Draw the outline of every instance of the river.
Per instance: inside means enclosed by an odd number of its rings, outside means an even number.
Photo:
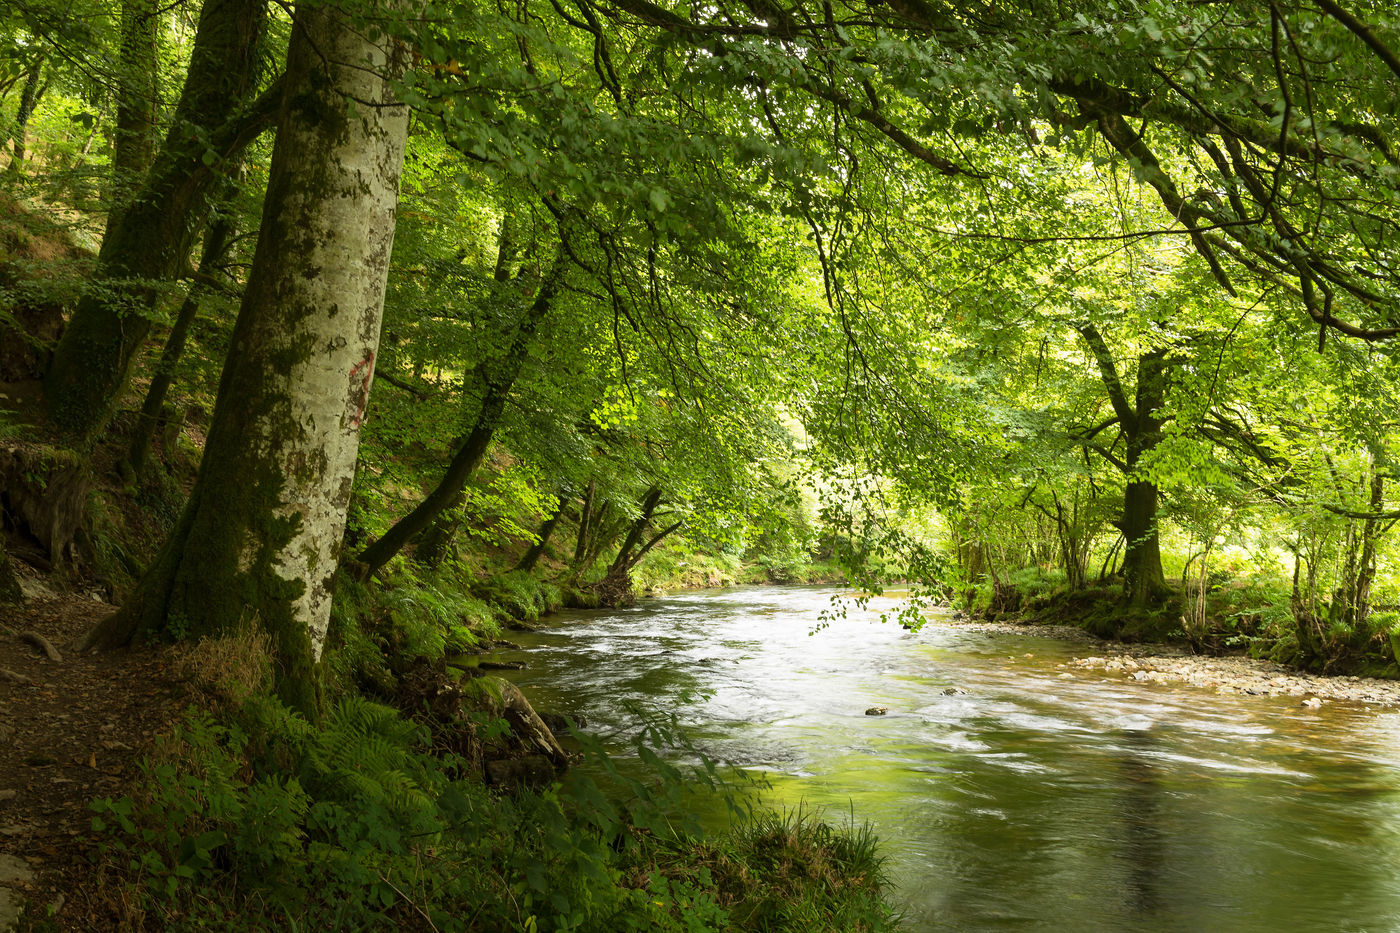
[[[540,708],[586,716],[591,730],[624,736],[637,727],[629,706],[675,711],[705,753],[769,775],[768,802],[822,806],[837,823],[851,813],[876,827],[910,930],[1153,931],[1376,931],[1400,929],[1400,714],[1341,704],[1302,709],[1295,698],[1216,695],[1190,686],[1135,682],[1116,673],[1065,668],[1066,661],[1093,652],[1085,643],[974,630],[935,616],[916,634],[878,619],[896,603],[883,597],[811,634],[837,590],[753,587],[688,593],[612,613],[563,613],[550,628],[519,637],[528,669],[512,675]],[[864,715],[873,706],[888,707],[886,716]]]

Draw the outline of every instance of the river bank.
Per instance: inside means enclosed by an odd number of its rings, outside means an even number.
[[[1274,662],[1242,656],[1217,656],[1195,655],[1183,648],[1162,644],[1127,644],[1102,640],[1074,626],[1025,623],[973,621],[951,615],[938,618],[935,623],[972,631],[1045,637],[1082,645],[1083,656],[1059,665],[1066,670],[1060,677],[1071,678],[1098,672],[1139,683],[1184,684],[1222,695],[1235,694],[1277,697],[1297,697],[1300,705],[1319,706],[1325,703],[1349,703],[1373,707],[1400,708],[1400,681],[1349,675],[1319,675],[1288,669]]]
[[[1400,713],[1363,701],[1381,685],[1332,678],[1333,688],[1356,690],[1354,704],[1315,690],[1289,697],[1286,684],[1269,684],[1279,671],[1239,659],[1194,658],[1147,644],[1115,648],[1073,629],[954,621],[948,611],[930,611],[925,627],[911,632],[890,620],[901,598],[891,593],[859,605],[844,601],[845,588],[733,587],[644,600],[625,612],[561,613],[560,624],[516,637],[527,668],[506,674],[543,707],[582,713],[625,774],[643,766],[631,744],[655,713],[672,713],[694,747],[657,750],[678,766],[703,755],[763,778],[762,799],[771,806],[817,808],[871,825],[881,841],[894,891],[911,933],[945,930],[1229,930],[1247,933],[1334,928],[1339,915],[1356,929],[1391,929],[1400,910],[1400,854],[1393,845],[1400,760],[1394,739]],[[1149,677],[1159,666],[1231,685],[1230,676],[1250,677],[1234,694]],[[1316,696],[1320,710],[1300,705]]]

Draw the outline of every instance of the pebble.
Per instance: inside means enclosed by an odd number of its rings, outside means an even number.
[[[1242,694],[1258,696],[1306,698],[1299,705],[1315,709],[1330,701],[1365,703],[1383,707],[1400,707],[1400,682],[1355,676],[1323,677],[1309,674],[1289,672],[1272,662],[1240,657],[1223,658],[1145,654],[1129,657],[1120,655],[1088,656],[1070,662],[1070,668],[1097,670],[1128,677],[1139,683],[1181,683],[1212,690],[1218,694]],[[1112,647],[1120,652],[1139,649]]]

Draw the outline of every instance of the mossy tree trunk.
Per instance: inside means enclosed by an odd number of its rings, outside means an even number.
[[[664,539],[681,527],[682,522],[678,521],[655,533],[648,539],[647,534],[663,501],[663,494],[660,486],[653,486],[642,499],[639,513],[628,528],[627,534],[605,576],[595,587],[601,605],[606,607],[630,604],[636,598],[630,573],[646,554]]]
[[[27,74],[9,139],[13,144],[8,171],[18,174],[25,160],[27,145],[27,124],[48,85],[42,81],[42,74],[48,56],[41,54],[36,57]]]
[[[581,564],[587,551],[594,520],[594,501],[596,489],[596,479],[590,478],[589,482],[581,501],[577,534],[572,564],[576,566]]]
[[[293,25],[283,102],[256,253],[222,377],[201,469],[180,522],[130,602],[88,636],[88,647],[119,645],[143,636],[188,637],[224,633],[242,624],[260,624],[273,639],[279,695],[291,706],[314,716],[317,706],[316,669],[327,629],[333,583],[379,336],[407,127],[407,110],[392,99],[391,81],[403,66],[403,49],[371,43],[346,17],[331,8],[298,8]]]
[[[208,0],[202,8],[187,78],[166,139],[138,188],[122,208],[110,214],[91,286],[81,301],[58,344],[45,379],[45,401],[51,420],[70,436],[88,440],[101,432],[127,379],[132,361],[147,337],[160,283],[174,279],[185,262],[207,205],[208,190],[230,162],[274,120],[280,94],[270,93],[251,101],[258,79],[267,14],[266,0]]]
[[[1161,559],[1158,525],[1159,490],[1154,482],[1141,478],[1142,460],[1160,444],[1163,422],[1158,414],[1165,401],[1166,377],[1166,359],[1164,350],[1154,350],[1140,356],[1138,362],[1135,414],[1133,430],[1128,433],[1126,466],[1129,479],[1125,489],[1122,529],[1125,538],[1124,571],[1126,601],[1137,608],[1161,603],[1167,591]]]
[[[110,211],[118,213],[137,189],[142,178],[151,165],[155,150],[158,100],[158,30],[161,19],[155,0],[124,0],[121,12],[120,66],[117,77],[117,108],[110,181]]]
[[[543,554],[564,513],[564,497],[559,497],[553,512],[542,524],[538,533],[536,542],[525,552],[512,570],[526,572],[532,571],[539,559]]]

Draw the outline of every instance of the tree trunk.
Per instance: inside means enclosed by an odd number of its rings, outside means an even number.
[[[117,215],[130,199],[150,166],[154,155],[158,88],[158,30],[160,19],[154,0],[126,0],[122,5],[121,24],[120,68],[118,74],[117,109],[111,171],[111,211]]]
[[[459,492],[433,522],[416,540],[413,558],[415,563],[430,568],[437,568],[446,558],[450,547],[464,521],[464,515],[458,510],[465,499],[465,495]]]
[[[634,556],[633,552],[642,542],[656,510],[662,501],[662,492],[660,486],[653,486],[642,499],[640,513],[631,523],[626,536],[605,576],[594,588],[598,595],[601,606],[608,607],[627,605],[636,600],[630,574],[637,560],[659,540],[679,527],[679,523],[661,534]]]
[[[1366,518],[1362,528],[1362,544],[1353,602],[1353,625],[1363,626],[1370,617],[1372,589],[1376,573],[1376,553],[1378,539],[1380,535],[1379,520],[1375,518]],[[1383,509],[1385,476],[1377,467],[1371,479],[1370,511],[1379,514]]]
[[[1156,522],[1158,495],[1157,487],[1149,482],[1129,482],[1125,490],[1125,499],[1121,525],[1125,541],[1123,571],[1125,578],[1124,598],[1132,605],[1143,606],[1159,601],[1165,587]]]
[[[27,124],[43,93],[46,85],[42,83],[42,71],[48,56],[40,54],[36,59],[27,75],[16,114],[11,137],[13,145],[8,171],[18,175],[26,156]]]
[[[558,501],[555,509],[552,515],[544,521],[537,536],[538,540],[525,553],[511,570],[517,571],[528,572],[532,570],[544,552],[549,541],[563,516],[564,508],[564,500],[561,496]]]
[[[609,570],[609,574],[630,569],[630,558],[633,548],[639,545],[656,509],[661,504],[662,494],[660,486],[653,486],[643,498],[639,515],[632,523],[624,540]]]
[[[1119,527],[1125,539],[1123,566],[1125,603],[1140,608],[1161,602],[1167,590],[1161,563],[1157,518],[1159,494],[1155,483],[1142,477],[1140,470],[1143,458],[1160,444],[1163,421],[1160,413],[1166,398],[1168,367],[1166,350],[1155,349],[1139,355],[1137,362],[1137,385],[1134,401],[1129,401],[1108,346],[1094,326],[1086,323],[1077,327],[1093,354],[1127,445],[1126,456],[1120,462],[1099,447],[1099,452],[1113,461],[1126,477],[1123,512]]]
[[[588,549],[589,537],[594,519],[594,502],[596,486],[596,480],[590,479],[580,506],[580,517],[573,561],[574,566],[580,565]]]
[[[148,335],[159,284],[173,279],[186,259],[203,217],[210,185],[245,147],[273,121],[278,95],[267,94],[249,105],[248,100],[256,85],[266,17],[266,0],[207,0],[202,9],[187,79],[166,140],[144,180],[127,205],[109,218],[93,276],[95,286],[83,297],[56,348],[45,382],[45,400],[51,420],[66,433],[86,441],[101,433],[126,382],[134,356]]]
[[[379,569],[397,554],[409,540],[426,529],[460,494],[484,457],[500,423],[513,386],[529,353],[535,332],[551,308],[562,280],[566,254],[562,248],[542,282],[534,300],[521,318],[510,346],[503,358],[484,361],[475,369],[476,381],[483,386],[483,396],[473,428],[453,458],[438,485],[422,502],[355,558],[357,574],[365,578]]]
[[[1155,350],[1139,356],[1134,424],[1127,434],[1127,453],[1128,481],[1125,488],[1122,528],[1125,539],[1124,571],[1125,579],[1125,599],[1131,606],[1143,607],[1161,602],[1167,590],[1162,566],[1157,523],[1159,492],[1154,482],[1138,478],[1143,456],[1155,449],[1161,438],[1162,421],[1159,412],[1165,400],[1166,366],[1164,350]]]
[[[127,459],[133,473],[138,475],[143,471],[153,435],[160,418],[169,388],[172,383],[176,367],[183,352],[189,331],[198,312],[201,299],[207,289],[196,282],[191,288],[180,308],[175,323],[163,349],[148,388],[129,448]],[[221,215],[207,230],[199,270],[207,276],[222,259],[232,238],[233,226],[231,216]]]
[[[291,706],[314,717],[318,704],[316,669],[328,625],[332,590],[379,335],[409,115],[392,97],[392,80],[405,64],[402,47],[386,52],[334,8],[300,7],[294,19],[285,80],[287,89],[271,164],[259,241],[225,367],[198,477],[179,524],[129,603],[86,638],[89,647],[120,645],[140,636],[193,637],[229,632],[241,624],[260,624],[275,644],[278,695]]]

